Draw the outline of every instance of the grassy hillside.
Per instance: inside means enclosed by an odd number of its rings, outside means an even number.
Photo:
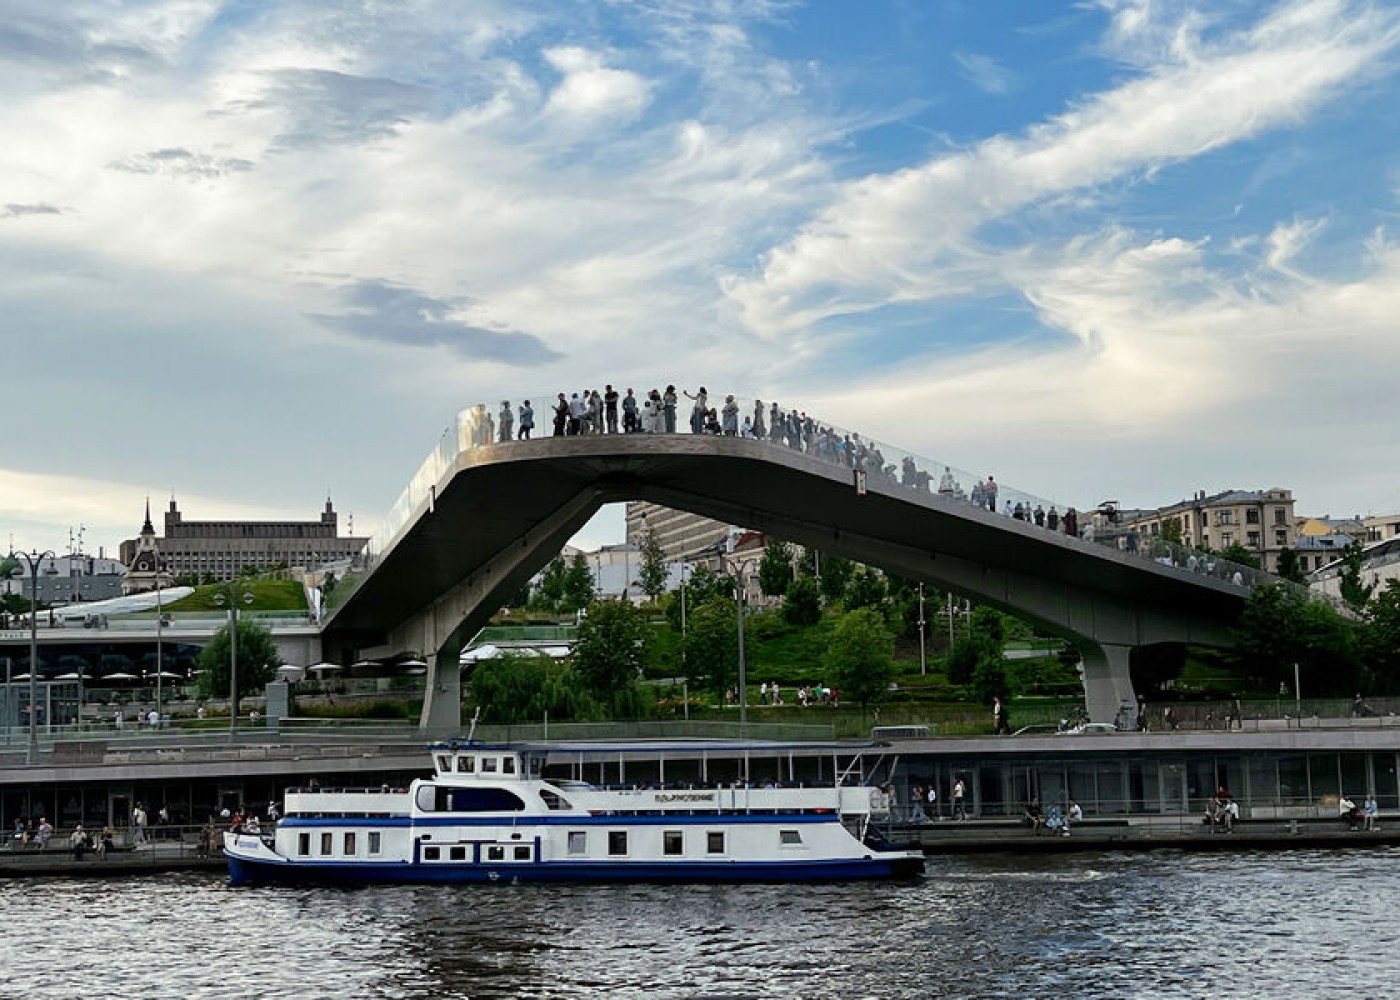
[[[304,611],[308,608],[303,585],[298,581],[255,578],[244,578],[229,584],[214,586],[199,586],[193,593],[182,599],[165,605],[166,610],[172,612],[202,612],[227,610],[214,600],[216,594],[231,588],[240,599],[240,610],[267,611]],[[254,596],[251,604],[241,604],[241,595],[249,592]]]

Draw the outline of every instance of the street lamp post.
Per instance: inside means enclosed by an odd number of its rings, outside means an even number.
[[[219,606],[228,605],[230,628],[230,729],[229,733],[231,741],[235,739],[238,719],[237,653],[237,631],[238,613],[237,600],[234,594],[235,588],[231,583],[227,589],[216,592],[214,599]],[[245,591],[241,598],[244,604],[251,605],[254,599],[252,592]]]
[[[738,619],[738,676],[740,723],[742,737],[747,721],[745,627],[745,576],[748,567],[757,560],[753,558],[735,561]]]
[[[163,717],[162,710],[163,656],[162,634],[163,622],[162,588],[158,571],[156,583],[157,609],[157,624],[156,647],[157,662],[156,685],[156,699],[157,729]]]
[[[37,641],[37,579],[40,565],[45,558],[56,558],[53,550],[47,550],[41,553],[36,551],[11,553],[17,557],[25,558],[30,578],[30,644],[28,725],[29,737],[26,753],[26,764],[32,765],[36,762],[38,745],[36,704],[37,700],[38,646]]]
[[[924,585],[921,581],[918,587],[918,599],[919,603],[918,616],[920,667],[921,676],[926,674],[925,631],[925,606]]]

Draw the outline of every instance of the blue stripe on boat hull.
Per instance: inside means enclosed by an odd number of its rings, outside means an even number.
[[[757,862],[554,862],[490,865],[435,863],[426,864],[337,862],[315,863],[262,862],[229,855],[231,884],[362,884],[403,883],[432,884],[492,882],[512,883],[521,882],[789,882],[911,877],[924,871],[922,859],[905,855],[876,856],[870,858],[825,861]]]

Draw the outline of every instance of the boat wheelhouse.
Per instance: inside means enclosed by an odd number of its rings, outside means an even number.
[[[455,742],[430,746],[435,773],[404,788],[344,789],[309,787],[287,789],[282,819],[273,833],[230,832],[224,838],[233,883],[265,882],[652,881],[774,881],[905,876],[922,872],[922,853],[893,847],[875,827],[887,814],[881,779],[893,766],[879,745],[672,742],[490,745]]]

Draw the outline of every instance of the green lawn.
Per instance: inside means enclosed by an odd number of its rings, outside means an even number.
[[[245,593],[250,593],[254,596],[251,604],[240,603],[240,610],[265,611],[305,611],[308,607],[303,586],[299,581],[255,578],[242,578],[229,584],[197,587],[193,593],[177,601],[164,605],[165,610],[173,613],[186,612],[202,612],[227,610],[215,601],[215,596],[231,586],[240,598]]]

